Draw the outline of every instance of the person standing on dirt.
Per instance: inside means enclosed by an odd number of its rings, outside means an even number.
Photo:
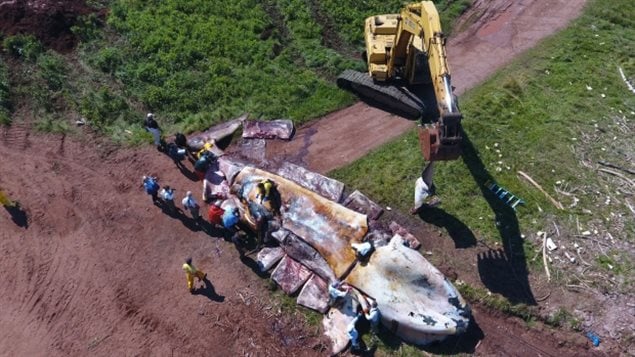
[[[192,263],[192,258],[188,257],[182,267],[186,274],[187,283],[188,289],[190,293],[194,293],[195,289],[194,288],[194,278],[197,278],[205,284],[207,274],[204,273],[196,268]]]
[[[158,196],[158,194],[160,187],[158,183],[156,178],[151,176],[143,176],[143,184],[145,192],[151,196],[154,203],[160,203]]]
[[[154,144],[160,152],[163,148],[161,137],[161,130],[157,122],[154,117],[154,113],[147,113],[145,123],[145,127],[147,131],[151,133],[153,137]]]
[[[216,159],[214,154],[210,151],[206,151],[203,155],[201,155],[195,163],[194,166],[195,173],[199,180],[203,180],[204,179],[208,169],[214,160]]]
[[[171,187],[167,185],[162,189],[160,191],[160,195],[164,202],[166,208],[169,213],[169,214],[174,215],[176,214],[176,207],[174,201],[174,197],[175,189],[171,188]]]
[[[222,202],[223,201],[218,200],[211,203],[208,212],[208,217],[211,224],[215,227],[223,227],[223,216],[225,212],[225,210],[221,208]]]
[[[182,203],[183,207],[187,210],[189,210],[194,220],[199,220],[200,218],[200,207],[194,198],[191,191],[187,191],[186,196],[183,198]]]
[[[257,236],[258,240],[258,246],[261,246],[265,244],[268,237],[267,236],[269,229],[269,222],[273,217],[269,211],[262,205],[251,201],[248,201],[248,210],[255,223]]]
[[[13,207],[17,204],[13,201],[12,201],[4,191],[0,189],[0,204],[5,207]]]
[[[185,135],[179,132],[175,134],[175,137],[174,142],[179,148],[188,150],[189,148],[188,144],[187,143],[187,139]]]

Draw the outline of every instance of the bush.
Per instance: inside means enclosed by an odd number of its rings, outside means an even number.
[[[122,120],[130,123],[134,121],[134,116],[131,112],[129,107],[125,100],[121,97],[113,94],[105,87],[96,92],[92,92],[81,99],[79,111],[86,118],[95,126],[99,128],[106,128],[110,125],[114,124],[116,120]]]
[[[11,36],[4,39],[3,44],[4,49],[12,55],[17,58],[23,58],[30,61],[35,61],[40,54],[43,50],[42,46],[36,38],[30,35],[14,35],[16,36]]]
[[[91,57],[91,65],[96,67],[103,72],[108,74],[113,75],[121,64],[124,62],[121,53],[117,48],[111,47],[107,47],[98,51],[92,59]]]
[[[77,19],[77,23],[71,27],[71,31],[83,42],[89,41],[97,39],[101,36],[101,28],[103,25],[102,21],[98,18],[96,14],[93,13],[86,16],[82,16]]]
[[[51,51],[43,54],[37,59],[37,65],[40,71],[39,72],[40,77],[46,82],[49,90],[54,91],[58,91],[62,89],[66,82],[66,75],[67,69],[63,58],[59,55]]]

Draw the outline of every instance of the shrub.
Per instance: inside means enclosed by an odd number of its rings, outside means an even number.
[[[37,65],[40,71],[39,72],[40,77],[46,82],[49,90],[54,91],[58,91],[62,89],[66,81],[66,75],[67,69],[63,58],[59,55],[51,51],[40,55],[37,61]]]
[[[77,19],[77,23],[71,27],[71,31],[82,41],[84,42],[97,39],[101,36],[101,28],[103,24],[102,22],[95,13],[93,13],[86,16],[81,16]]]
[[[105,128],[114,123],[116,120],[121,119],[128,122],[132,122],[133,118],[128,105],[122,97],[112,94],[108,88],[103,87],[96,92],[92,92],[82,98],[80,102],[80,113],[86,118],[95,126],[99,128]]]
[[[43,51],[43,47],[36,38],[30,35],[16,35],[14,36],[9,36],[3,40],[3,46],[5,50],[15,57],[19,58],[23,58],[30,61],[35,61],[39,55]]]

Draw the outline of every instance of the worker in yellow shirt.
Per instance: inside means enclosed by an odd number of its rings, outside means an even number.
[[[192,263],[192,259],[188,257],[182,267],[186,274],[187,283],[190,293],[194,293],[194,278],[197,278],[205,283],[205,280],[207,275],[201,271],[197,270]]]
[[[257,184],[257,192],[256,199],[258,199],[260,204],[264,203],[263,202],[271,199],[271,190],[273,186],[273,182],[269,179],[264,179]]]
[[[4,191],[0,190],[0,205],[7,207],[14,207],[16,203],[11,200],[10,200],[8,196]]]
[[[203,146],[196,154],[196,158],[199,159],[208,151],[212,152],[211,151],[212,149],[215,144],[215,140],[210,141],[212,142],[206,142]]]

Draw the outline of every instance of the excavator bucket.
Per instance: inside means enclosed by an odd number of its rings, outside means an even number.
[[[426,124],[419,126],[418,133],[422,152],[426,161],[433,161],[454,160],[461,156],[461,145],[462,139],[460,122],[462,118],[461,114],[453,115],[446,115],[442,117],[443,125],[439,122],[431,124]]]

